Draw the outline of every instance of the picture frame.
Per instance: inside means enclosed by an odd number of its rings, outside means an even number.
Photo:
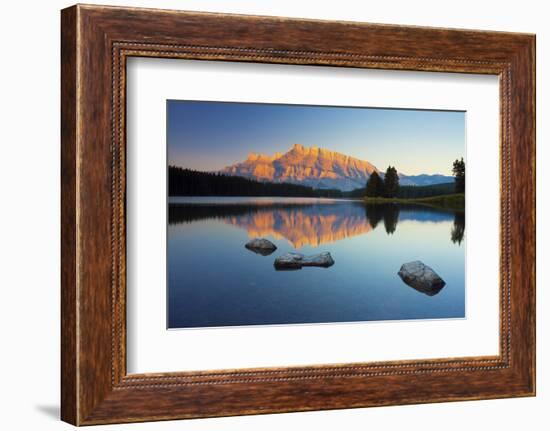
[[[528,396],[535,396],[535,35],[525,34],[325,21],[84,5],[75,5],[61,12],[61,351],[61,419],[75,425],[84,425],[393,405]],[[126,364],[126,150],[126,63],[130,57],[138,57],[416,71],[487,74],[499,76],[500,100],[500,220],[494,220],[500,227],[500,308],[499,355],[487,357],[449,357],[434,359],[244,369],[128,374]]]

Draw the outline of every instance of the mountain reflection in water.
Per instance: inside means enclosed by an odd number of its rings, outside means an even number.
[[[465,231],[465,221],[464,212],[449,210],[417,205],[385,204],[365,204],[359,201],[318,200],[312,199],[311,204],[299,199],[294,203],[271,201],[250,201],[227,204],[223,203],[180,202],[169,204],[169,224],[189,223],[204,220],[215,219],[247,231],[249,237],[257,237],[272,236],[277,239],[285,239],[296,249],[308,245],[313,247],[368,233],[382,226],[388,235],[392,235],[397,229],[399,222],[407,220],[422,222],[453,221],[453,228],[449,234],[451,242],[460,246],[463,240]]]
[[[312,198],[170,197],[168,208],[167,250],[168,328],[176,328],[347,322],[414,319],[465,318],[465,251],[464,214],[425,206],[384,204],[366,205],[360,201]],[[421,259],[445,280],[445,288],[433,296],[425,295],[403,283],[397,273],[403,263]],[[287,253],[296,251],[309,256],[329,251],[335,262],[330,268],[305,268],[299,271],[278,271],[274,269],[274,259]],[[253,253],[243,246],[254,237],[263,237],[275,244],[277,251],[269,256]]]

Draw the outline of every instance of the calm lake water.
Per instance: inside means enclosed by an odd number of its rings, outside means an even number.
[[[195,198],[171,197],[169,203],[168,248],[168,328],[344,322],[465,317],[465,252],[464,213],[413,205],[366,205],[358,201],[300,198]],[[402,264],[419,259],[435,270],[447,284],[431,297],[405,284],[397,274]],[[276,271],[273,265],[275,258],[290,250],[306,254],[330,252],[336,264],[328,268],[308,267],[293,271]],[[254,237],[267,238],[279,248],[272,254],[264,257],[245,248],[245,242]]]

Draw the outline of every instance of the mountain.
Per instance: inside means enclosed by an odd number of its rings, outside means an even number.
[[[250,153],[245,161],[224,168],[221,172],[228,175],[239,176],[259,181],[284,182],[299,184],[318,189],[336,189],[347,191],[364,187],[371,174],[375,171],[383,175],[379,169],[370,162],[351,157],[340,153],[316,147],[305,147],[299,144],[294,144],[290,150],[284,154],[280,153],[271,156],[255,153]],[[441,175],[423,175],[409,176],[399,173],[401,185],[422,185],[442,183],[453,181],[453,177],[449,177]]]
[[[423,186],[448,183],[454,183],[454,176],[447,176],[440,174],[436,174],[428,175],[430,174],[409,175],[399,174],[400,180],[400,185]]]
[[[335,188],[346,191],[364,186],[371,173],[378,170],[375,166],[368,162],[339,153],[316,147],[305,147],[296,143],[289,151],[283,154],[277,153],[273,156],[251,153],[246,160],[223,169],[222,173],[244,177],[262,181],[287,182],[310,186],[314,188],[331,189]]]

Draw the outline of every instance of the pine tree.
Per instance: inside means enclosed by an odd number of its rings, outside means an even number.
[[[398,193],[399,189],[399,179],[396,168],[389,165],[385,173],[384,182],[384,196],[390,198],[396,197]]]
[[[375,170],[370,176],[367,182],[366,187],[366,197],[378,197],[383,196],[384,188],[384,183],[382,179]]]
[[[457,193],[465,193],[465,163],[462,157],[459,162],[458,158],[454,161],[452,170],[455,178],[455,189]]]

